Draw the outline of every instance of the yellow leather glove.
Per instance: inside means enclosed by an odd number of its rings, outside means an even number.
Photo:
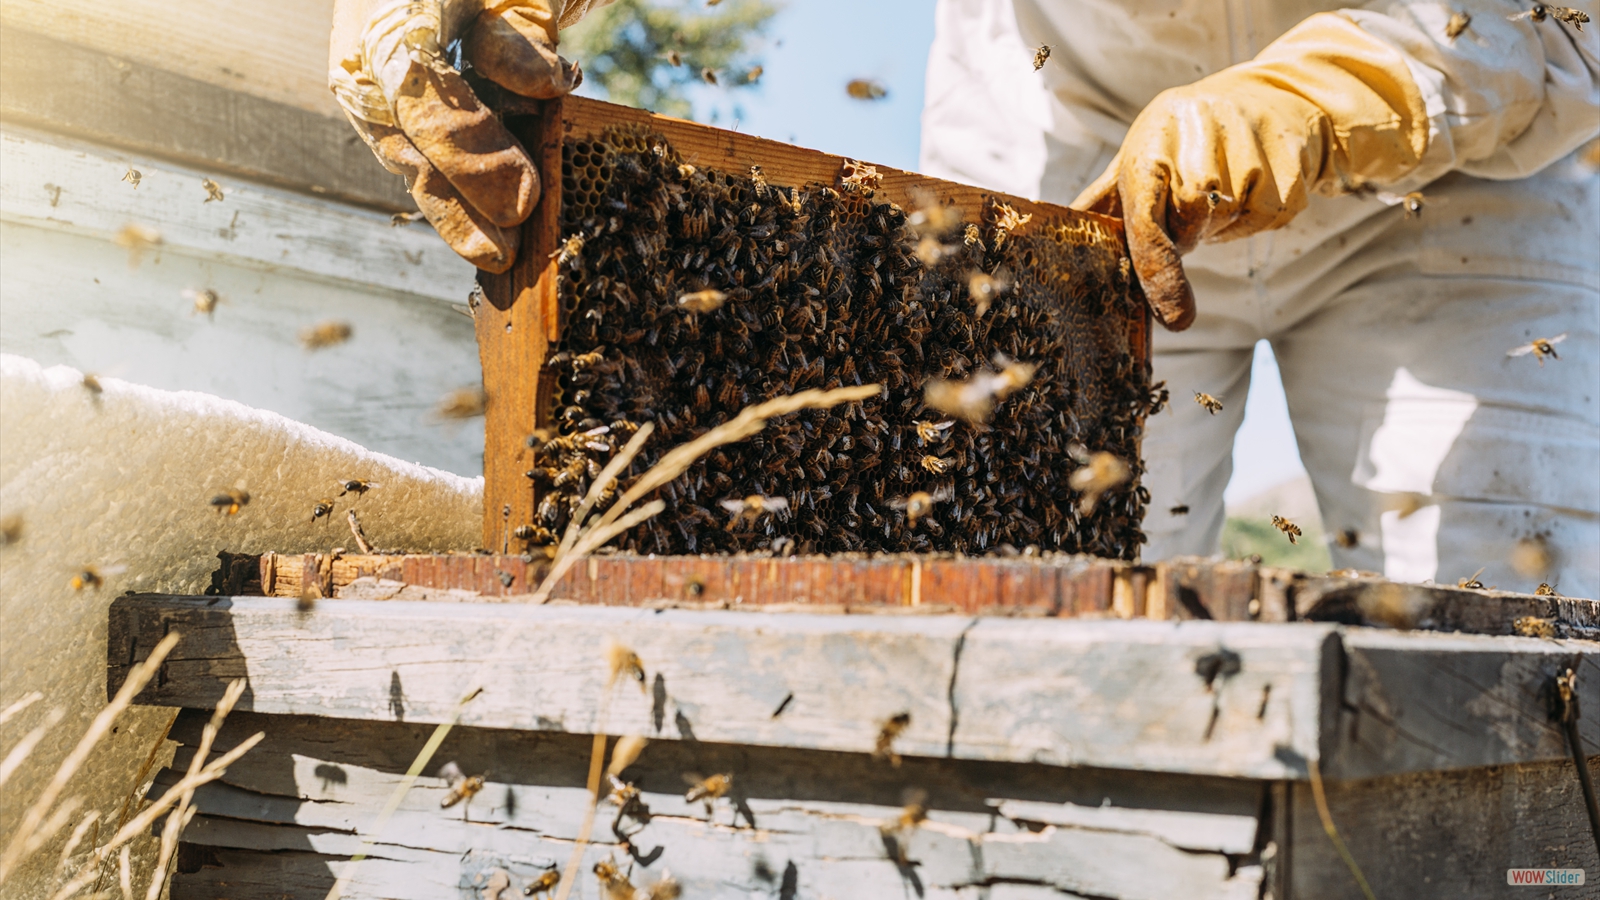
[[[582,80],[578,67],[559,58],[554,49],[563,0],[336,0],[330,48],[330,86],[353,125],[388,170],[406,176],[412,196],[433,226],[457,253],[482,269],[503,273],[515,259],[519,225],[531,212],[540,195],[539,175],[529,156],[444,57],[444,49],[459,37],[464,55],[479,73],[519,94],[544,100],[568,93]]]
[[[1310,189],[1329,195],[1396,181],[1416,167],[1428,145],[1428,119],[1419,90],[1401,54],[1338,14],[1320,13],[1308,18],[1262,51],[1254,60],[1222,70],[1195,83],[1160,93],[1136,118],[1110,166],[1072,202],[1075,208],[1122,216],[1132,264],[1156,316],[1172,331],[1187,328],[1195,317],[1195,299],[1180,258],[1203,241],[1228,241],[1285,225],[1305,206]]]

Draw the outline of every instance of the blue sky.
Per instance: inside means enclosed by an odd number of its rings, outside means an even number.
[[[917,169],[925,66],[934,31],[933,0],[794,0],[775,18],[761,54],[764,73],[758,85],[733,91],[704,85],[693,93],[697,119],[744,132],[912,171]],[[1244,423],[1236,438],[1234,453],[1235,472],[1225,497],[1232,503],[1303,474],[1277,367],[1268,344],[1258,344]],[[850,99],[844,87],[852,78],[872,78],[889,89],[886,98],[869,103]]]

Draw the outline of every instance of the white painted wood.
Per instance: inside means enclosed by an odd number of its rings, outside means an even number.
[[[1161,840],[1177,848],[1235,854],[1248,854],[1254,845],[1259,823],[1255,816],[1202,813],[1172,810],[1155,810],[1083,806],[1071,803],[1047,803],[1023,800],[995,800],[995,806],[1008,819],[1095,830],[1144,834]]]
[[[222,179],[225,201],[205,203],[199,174],[83,148],[53,144],[8,132],[0,140],[0,319],[0,349],[50,365],[62,364],[167,390],[195,390],[266,409],[389,454],[470,476],[481,473],[482,421],[445,426],[432,419],[431,408],[446,393],[481,379],[472,321],[441,301],[464,302],[473,273],[425,226],[391,229],[386,218],[356,208]],[[127,251],[109,241],[110,234],[131,220],[160,229],[166,243],[131,268]],[[330,318],[351,322],[355,336],[344,345],[310,354],[298,344],[298,330]],[[224,298],[212,317],[194,314],[184,290],[215,289]],[[119,180],[130,162],[145,175],[137,190]],[[45,184],[62,188],[55,208]]]

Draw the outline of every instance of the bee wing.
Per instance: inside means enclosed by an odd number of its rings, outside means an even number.
[[[681,776],[684,783],[692,787],[698,786],[706,779],[699,772],[684,772]]]
[[[116,564],[112,565],[106,565],[99,567],[99,574],[103,576],[113,576],[122,574],[128,571],[128,566],[124,564]]]
[[[1534,343],[1528,343],[1514,348],[1506,353],[1506,357],[1518,357],[1529,354],[1534,351],[1535,347]]]
[[[1553,344],[1560,343],[1568,337],[1568,333],[1564,332],[1554,337],[1547,339],[1546,343]]]
[[[438,776],[445,779],[448,784],[453,787],[462,781],[465,777],[463,772],[455,761],[448,761],[438,770]]]
[[[909,504],[908,499],[904,497],[896,497],[889,500],[889,505],[892,509],[903,510],[907,508]]]
[[[954,499],[954,490],[952,486],[947,486],[931,493],[931,497],[934,502],[946,502]]]
[[[1535,13],[1531,10],[1527,10],[1519,13],[1510,15],[1505,18],[1510,21],[1517,21],[1522,19],[1531,18]]]
[[[1404,195],[1400,195],[1386,191],[1379,190],[1374,193],[1375,198],[1381,202],[1390,205],[1396,205],[1402,203],[1405,199]]]
[[[767,498],[764,502],[769,509],[775,512],[781,512],[786,511],[789,507],[789,501],[785,498],[777,497],[779,498]]]
[[[720,501],[719,505],[731,514],[737,515],[745,509],[745,505],[744,500],[730,499]]]

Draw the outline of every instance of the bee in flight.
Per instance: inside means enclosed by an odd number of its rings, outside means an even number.
[[[1458,588],[1472,590],[1485,590],[1485,586],[1478,578],[1487,567],[1481,567],[1471,576],[1458,580]]]
[[[446,763],[438,772],[450,788],[440,803],[440,808],[449,808],[463,802],[468,802],[484,788],[486,775],[466,776],[454,761]]]
[[[339,321],[327,321],[302,330],[299,335],[299,341],[307,350],[317,350],[338,345],[350,339],[353,333],[350,323]]]
[[[987,421],[997,400],[1002,400],[1030,384],[1037,369],[1034,364],[1007,361],[1004,357],[997,355],[994,362],[1001,367],[999,372],[981,371],[964,382],[947,381],[942,379],[930,380],[924,390],[924,398],[927,405],[943,413],[977,424]]]
[[[214,290],[208,288],[199,290],[183,290],[183,296],[192,302],[191,314],[204,314],[214,319],[214,312],[221,300],[220,295]]]
[[[715,70],[708,67],[702,69],[700,74],[702,78],[707,84],[714,85],[718,85],[718,79]]]
[[[1195,401],[1209,413],[1214,415],[1223,409],[1223,405],[1221,401],[1209,394],[1203,392],[1195,391]]]
[[[333,500],[328,498],[322,498],[313,505],[312,512],[312,520],[313,524],[317,519],[329,516],[333,510],[334,506]]]
[[[912,190],[911,195],[915,208],[907,219],[907,225],[918,234],[944,235],[961,224],[962,212],[958,206],[942,204],[934,193],[925,189],[918,188]]]
[[[911,724],[911,713],[901,712],[890,717],[884,721],[876,738],[873,758],[887,760],[897,769],[901,763],[901,756],[893,750],[893,743]]]
[[[1108,452],[1101,451],[1091,454],[1082,444],[1070,444],[1068,450],[1069,454],[1081,467],[1070,474],[1068,481],[1069,487],[1080,492],[1079,514],[1086,516],[1091,514],[1100,497],[1106,492],[1128,481],[1131,476],[1131,469],[1123,460]]]
[[[207,195],[205,203],[216,201],[223,201],[225,198],[224,193],[220,185],[215,181],[209,178],[203,178],[201,184]]]
[[[561,874],[558,869],[551,869],[528,883],[523,889],[523,895],[531,897],[538,893],[545,892],[552,892],[560,882]]]
[[[1303,534],[1301,528],[1285,518],[1277,515],[1272,515],[1271,520],[1274,527],[1285,534],[1291,544],[1297,544],[1299,538]]]
[[[1519,357],[1532,353],[1542,368],[1546,356],[1559,361],[1559,357],[1553,346],[1563,341],[1568,337],[1568,333],[1564,332],[1554,337],[1535,339],[1527,344],[1516,347],[1506,353],[1506,357]]]
[[[758,65],[751,69],[746,75],[746,83],[754,83],[758,81],[764,72],[764,67]]]
[[[1353,549],[1360,546],[1361,540],[1360,532],[1354,528],[1345,528],[1338,532],[1333,539],[1335,544],[1343,549]]]
[[[895,819],[881,823],[879,827],[887,845],[892,841],[891,851],[898,865],[904,866],[909,864],[906,845],[912,832],[927,819],[926,803],[927,799],[927,792],[919,788],[905,790],[902,796],[904,803],[899,816]]]
[[[970,274],[968,279],[969,297],[973,300],[975,307],[975,316],[982,318],[996,299],[1011,287],[1011,282],[1004,272],[992,275],[979,271],[975,271]]]
[[[732,774],[716,774],[703,778],[692,772],[683,776],[691,786],[684,796],[687,803],[702,802],[708,816],[713,814],[715,801],[729,793],[733,779]]]
[[[934,492],[918,491],[903,499],[891,500],[890,504],[892,508],[905,511],[908,524],[914,527],[919,519],[931,515],[934,504],[952,500],[955,492],[947,487]]]
[[[1043,67],[1050,57],[1052,49],[1048,44],[1041,44],[1035,52],[1033,59],[1033,68],[1036,72]]]
[[[486,411],[488,396],[480,386],[455,390],[445,395],[436,406],[434,412],[439,419],[450,420],[462,420],[484,415]]]
[[[213,496],[209,502],[221,514],[225,513],[230,516],[236,515],[251,499],[249,492],[238,486]]]
[[[626,675],[633,678],[639,685],[642,693],[645,689],[646,675],[641,659],[632,649],[614,641],[607,644],[606,652],[609,669],[608,688],[613,684],[619,676]]]
[[[1569,7],[1540,4],[1536,3],[1532,8],[1526,11],[1508,16],[1508,20],[1515,21],[1527,18],[1534,22],[1543,22],[1548,17],[1572,26],[1575,30],[1582,31],[1582,26],[1590,21],[1590,17],[1580,10]]]
[[[70,587],[75,591],[79,591],[86,587],[97,589],[103,586],[105,577],[116,575],[126,571],[127,567],[122,565],[114,566],[109,566],[99,569],[91,565],[84,565],[69,581]]]
[[[677,302],[680,307],[692,313],[710,313],[721,307],[727,299],[727,294],[714,289],[707,289],[699,291],[680,295]]]
[[[340,497],[353,493],[360,497],[371,489],[382,486],[377,482],[355,479],[334,482],[341,487]]]
[[[741,522],[751,526],[762,517],[768,514],[783,515],[789,508],[789,501],[784,498],[765,497],[759,494],[753,494],[741,499],[730,499],[721,501],[720,504],[732,517],[730,525]]]
[[[1470,26],[1472,18],[1470,14],[1464,11],[1456,11],[1451,16],[1447,23],[1445,32],[1447,37],[1451,40],[1458,38]]]
[[[137,189],[142,179],[142,174],[139,170],[129,167],[126,173],[120,180],[129,183],[133,188]]]
[[[853,99],[867,101],[873,101],[881,99],[887,96],[887,89],[877,80],[857,78],[848,82],[846,86],[847,95]]]
[[[1169,508],[1169,514],[1173,516],[1188,515],[1190,511],[1190,507],[1186,504],[1180,504]]]

